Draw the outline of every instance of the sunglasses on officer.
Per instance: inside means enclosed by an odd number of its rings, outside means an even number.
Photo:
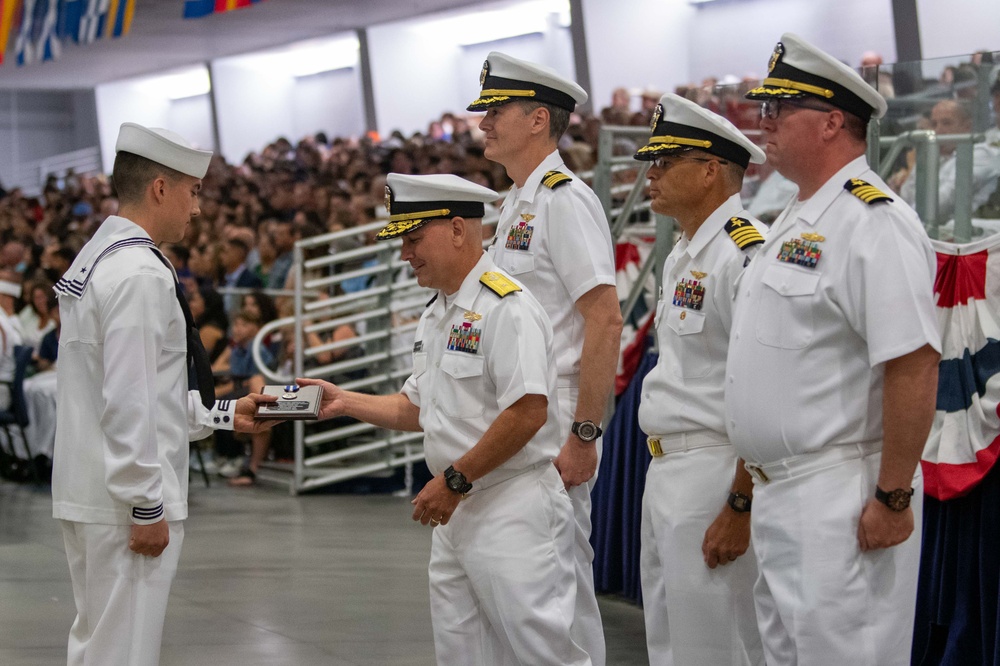
[[[783,107],[788,107],[825,112],[833,111],[834,107],[825,105],[821,102],[811,103],[803,101],[786,99],[774,99],[761,102],[760,111],[760,119],[776,120],[779,116]]]

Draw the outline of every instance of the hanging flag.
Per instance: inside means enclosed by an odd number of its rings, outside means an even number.
[[[0,0],[0,64],[2,64],[4,55],[6,52],[10,34],[16,18],[18,9],[20,5],[20,0]]]
[[[935,418],[922,458],[925,492],[938,500],[948,500],[965,495],[983,479],[1000,456],[1000,318],[1000,291],[997,287],[1000,276],[1000,236],[993,236],[969,245],[960,246],[940,241],[931,241],[937,253],[938,267],[934,290],[937,297],[938,320],[942,328],[942,357],[939,367],[938,391]]]
[[[38,29],[34,39],[35,61],[47,61],[57,59],[61,54],[61,42],[57,33],[59,8],[60,0],[47,0],[46,10],[37,25]],[[44,0],[38,4],[44,7],[46,3]]]
[[[103,37],[107,14],[109,9],[110,0],[86,0],[87,4],[86,9],[80,18],[78,32],[78,42],[83,43],[91,43],[102,37]]]
[[[35,58],[34,39],[35,26],[37,21],[44,18],[44,13],[47,9],[47,6],[36,0],[23,0],[20,25],[15,45],[16,61],[19,66],[33,62]],[[41,17],[35,15],[39,8],[43,13]]]
[[[88,4],[88,0],[64,0],[61,4],[57,32],[63,41],[71,40],[77,43],[81,43],[80,34],[80,27],[81,21]]]
[[[110,4],[107,16],[107,27],[104,33],[104,37],[117,38],[127,34],[130,29],[135,7],[135,0],[110,0]]]
[[[215,13],[221,13],[241,8],[248,7],[263,1],[264,0],[186,0],[184,6],[183,18],[188,19],[200,18]]]

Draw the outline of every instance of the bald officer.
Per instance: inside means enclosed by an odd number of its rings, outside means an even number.
[[[198,193],[212,153],[195,149],[174,132],[127,123],[120,127],[112,178],[120,203],[119,215],[107,218],[56,286],[61,318],[56,431],[52,488],[54,517],[60,519],[78,614],[69,635],[68,665],[155,666],[159,660],[161,634],[170,587],[176,571],[187,515],[188,441],[205,437],[214,428],[251,432],[271,426],[254,422],[257,402],[274,400],[256,395],[233,401],[215,401],[210,367],[172,269],[156,245],[180,242],[191,219],[199,214]]]
[[[402,258],[410,264],[420,285],[438,290],[418,323],[413,350],[413,372],[398,395],[376,396],[346,392],[324,381],[303,379],[296,381],[325,387],[320,418],[346,415],[394,430],[423,431],[427,465],[435,476],[415,497],[413,519],[434,527],[429,569],[431,608],[438,664],[477,664],[588,665],[593,663],[569,635],[576,590],[572,561],[573,523],[571,502],[553,462],[560,446],[551,324],[538,302],[483,252],[481,220],[485,203],[497,200],[497,193],[452,175],[409,176],[389,174],[386,189],[391,222],[377,235],[380,240],[402,237]]]
[[[594,591],[592,563],[590,497],[599,461],[602,419],[613,383],[620,348],[621,316],[616,292],[613,249],[608,222],[596,195],[565,166],[556,145],[568,126],[570,113],[588,98],[584,89],[549,68],[495,52],[488,55],[481,74],[481,94],[467,109],[486,113],[479,126],[485,133],[485,157],[504,166],[514,185],[502,204],[496,236],[488,251],[497,265],[522,282],[541,303],[553,323],[559,391],[559,425],[563,443],[556,464],[573,500],[576,525],[576,564],[578,591],[573,637],[584,646],[597,666],[605,664],[603,629]]]
[[[752,481],[726,435],[724,409],[725,367],[737,278],[764,242],[765,227],[744,210],[739,196],[747,164],[764,162],[764,153],[727,120],[678,95],[666,94],[654,111],[651,137],[634,158],[652,162],[648,174],[653,211],[677,219],[682,234],[664,264],[663,285],[654,318],[660,358],[644,379],[638,419],[653,457],[647,473],[643,501],[641,539],[641,576],[649,662],[655,666],[763,665],[763,657],[754,611],[752,589],[757,573],[753,550],[749,549]]]
[[[851,69],[793,34],[785,34],[773,52],[766,80],[746,96],[762,102],[760,123],[769,163],[800,188],[797,196],[774,222],[764,245],[739,281],[726,380],[726,410],[728,435],[756,480],[751,532],[760,572],[754,592],[758,617],[768,664],[841,664],[889,666],[909,664],[920,549],[921,479],[916,469],[934,414],[940,344],[932,290],[936,259],[915,211],[888,194],[887,186],[865,162],[867,122],[884,114],[886,101]]]

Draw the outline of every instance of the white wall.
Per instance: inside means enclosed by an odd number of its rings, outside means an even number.
[[[858,66],[863,52],[870,50],[880,52],[887,63],[896,61],[896,52],[891,0],[741,0],[701,4],[696,7],[688,37],[689,81],[700,82],[704,77],[732,75],[740,78],[749,74],[762,77],[775,44],[785,32],[794,32],[852,67]]]
[[[229,163],[240,163],[249,152],[257,152],[281,135],[294,142],[294,122],[290,101],[294,84],[293,77],[276,72],[255,67],[254,62],[239,58],[228,58],[214,61],[211,67],[219,129],[219,151]]]
[[[297,139],[323,130],[331,138],[338,136],[358,136],[364,132],[365,126],[359,67],[352,67],[321,73],[296,79],[292,94],[294,135]]]
[[[99,135],[104,173],[110,173],[114,164],[115,146],[120,126],[123,122],[135,122],[145,126],[162,127],[168,125],[170,100],[165,97],[158,97],[143,93],[141,82],[134,80],[99,85],[95,90]],[[183,135],[183,128],[169,127],[173,131]]]
[[[1000,3],[996,0],[917,0],[918,21],[920,28],[922,53],[925,59],[969,54],[982,49],[1000,52]]]
[[[438,119],[445,110],[461,114],[478,95],[480,74],[484,60],[490,51],[499,50],[514,56],[549,66],[569,77],[574,77],[572,45],[568,28],[563,27],[551,16],[552,2],[545,0],[531,2],[488,4],[478,5],[474,11],[451,12],[430,17],[377,25],[368,29],[368,34],[377,122],[380,133],[384,136],[399,128],[404,134],[427,130],[430,121]],[[513,14],[522,13],[539,27],[533,34],[495,39],[463,47],[459,42],[470,37],[458,26],[462,20],[489,22],[491,18],[477,18],[477,12],[500,10]]]
[[[597,112],[610,104],[612,89],[621,86],[637,90],[648,88],[668,91],[678,84],[689,80],[689,42],[691,38],[691,26],[697,10],[685,0],[583,0],[584,26],[589,58],[593,108]]]

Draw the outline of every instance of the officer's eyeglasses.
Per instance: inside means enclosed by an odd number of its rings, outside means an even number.
[[[788,107],[818,111],[826,113],[834,109],[829,106],[818,104],[811,104],[803,101],[784,99],[764,100],[760,107],[760,119],[776,120],[779,116],[783,107]]]
[[[665,171],[678,164],[683,160],[703,162],[717,162],[722,165],[729,165],[728,161],[717,158],[704,158],[682,155],[673,155],[666,157],[659,157],[652,161],[652,166]]]

